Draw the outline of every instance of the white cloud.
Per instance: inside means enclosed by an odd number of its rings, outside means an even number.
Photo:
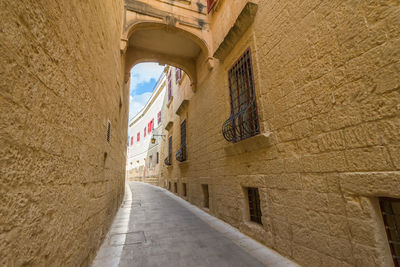
[[[148,82],[152,79],[158,80],[159,77],[164,69],[164,66],[162,66],[157,63],[142,63],[135,66],[131,69],[131,77],[130,86],[131,94],[134,95],[137,87],[140,83]]]
[[[130,112],[129,117],[130,119],[134,117],[140,110],[142,110],[148,101],[152,94],[152,92],[146,92],[144,93],[139,95],[135,95],[133,98],[131,95],[130,100],[130,109],[129,107]]]

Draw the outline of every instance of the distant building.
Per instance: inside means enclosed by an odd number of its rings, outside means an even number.
[[[156,85],[152,95],[144,108],[129,121],[127,151],[127,164],[126,168],[127,172],[127,178],[130,180],[141,181],[156,184],[158,183],[160,158],[160,148],[162,117],[165,105],[166,83],[166,71],[168,71],[168,66],[159,79]],[[154,138],[154,144],[152,141]]]

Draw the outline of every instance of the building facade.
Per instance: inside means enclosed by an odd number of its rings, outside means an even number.
[[[379,8],[360,3],[332,1],[284,2],[274,1],[236,1],[234,6],[228,1],[208,1],[213,7],[200,13],[195,8],[192,14],[208,22],[197,33],[190,27],[184,28],[206,42],[210,51],[199,48],[200,52],[192,55],[195,69],[171,58],[169,63],[185,70],[187,76],[183,78],[181,88],[176,87],[172,78],[172,91],[163,119],[163,129],[166,139],[161,150],[163,165],[159,184],[266,245],[305,266],[393,266],[399,255],[396,230],[400,194],[398,152],[400,126],[398,104],[398,86],[392,82],[398,69],[394,55],[399,55],[397,31],[389,26],[396,18],[393,5]],[[184,17],[185,11],[179,12],[181,3],[175,2],[175,11]],[[182,29],[189,23],[177,21],[175,27]],[[131,56],[129,49],[139,49],[139,39],[136,46],[128,47],[127,58]],[[168,61],[166,47],[159,59]],[[161,3],[152,6],[160,11],[163,7]],[[384,19],[378,16],[384,11],[388,16]]]
[[[160,143],[162,139],[162,115],[166,106],[165,102],[166,88],[166,73],[168,70],[168,66],[159,79],[150,98],[142,110],[129,121],[128,131],[127,154],[127,162],[126,167],[127,175],[127,179],[136,181],[140,181],[153,184],[158,184],[160,169]]]

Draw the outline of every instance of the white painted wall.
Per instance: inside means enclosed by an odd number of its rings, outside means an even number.
[[[156,152],[160,151],[159,147],[161,142],[161,137],[155,137],[157,141],[155,145],[151,145],[151,139],[154,132],[163,132],[158,128],[162,126],[162,120],[159,124],[157,116],[158,112],[162,112],[166,93],[166,82],[165,84],[166,76],[164,71],[161,76],[151,97],[143,109],[133,118],[129,122],[128,132],[129,140],[129,144],[127,152],[127,164],[126,166],[128,171],[134,168],[138,168],[145,165],[145,159],[149,157],[149,153],[154,154],[152,157],[153,161],[153,167],[155,167],[156,161]],[[147,132],[148,123],[154,118],[154,129],[152,133]],[[140,141],[137,143],[137,134],[140,133]],[[146,138],[144,135],[144,130],[146,126]],[[133,146],[131,143],[131,138],[133,135]]]

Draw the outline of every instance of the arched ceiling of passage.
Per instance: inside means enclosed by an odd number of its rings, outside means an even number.
[[[193,41],[185,36],[182,32],[178,31],[168,31],[161,29],[137,29],[134,33],[129,40],[129,47],[134,48],[149,49],[156,53],[166,54],[166,55],[182,57],[194,59],[198,56],[202,49]]]

